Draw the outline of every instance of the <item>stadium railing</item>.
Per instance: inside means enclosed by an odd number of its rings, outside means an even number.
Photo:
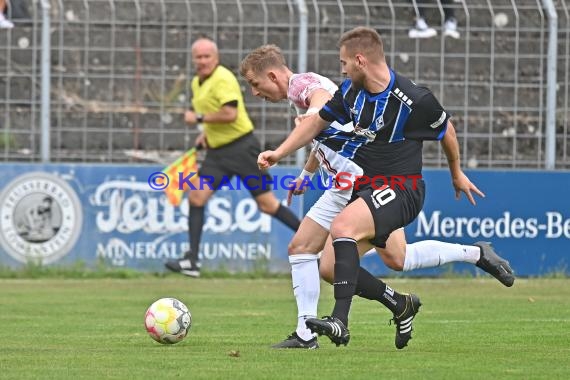
[[[299,62],[300,0],[51,0],[49,28],[42,29],[42,6],[50,2],[35,0],[29,5],[29,18],[13,18],[15,28],[0,30],[0,151],[3,161],[41,161],[42,57],[42,37],[48,29],[51,46],[49,96],[50,162],[130,162],[184,150],[191,145],[196,133],[183,125],[182,114],[190,98],[189,82],[193,73],[190,52],[191,41],[204,33],[219,43],[222,63],[236,72],[242,58],[252,49],[264,43],[275,43],[282,47],[291,66],[296,69]],[[389,62],[397,71],[431,88],[454,117],[465,165],[470,168],[545,168],[546,130],[549,111],[553,116],[556,146],[555,169],[569,169],[568,135],[570,39],[569,6],[566,0],[554,1],[557,20],[556,87],[554,109],[547,107],[547,82],[549,27],[550,19],[542,1],[532,0],[460,0],[453,3],[461,35],[457,40],[442,37],[443,9],[438,0],[428,3],[427,18],[439,35],[429,40],[414,40],[407,37],[415,9],[408,0],[343,0],[307,0],[307,39],[306,68],[340,81],[337,40],[342,32],[359,25],[374,27],[382,34]],[[292,113],[287,104],[264,103],[252,96],[246,83],[240,78],[250,113],[257,127],[257,133],[265,147],[273,147],[283,139],[292,127]],[[445,167],[445,158],[437,143],[426,144],[424,159],[427,166]]]

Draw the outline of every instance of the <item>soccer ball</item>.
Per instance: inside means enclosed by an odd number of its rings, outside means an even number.
[[[164,344],[174,344],[183,340],[190,329],[192,320],[190,312],[186,306],[179,300],[172,298],[161,298],[153,303],[147,310],[145,316],[145,326],[146,330],[151,337],[158,342]]]

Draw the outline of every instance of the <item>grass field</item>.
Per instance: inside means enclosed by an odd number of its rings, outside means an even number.
[[[175,378],[198,379],[302,379],[306,378],[351,379],[478,379],[566,379],[570,378],[570,279],[520,279],[509,289],[490,279],[413,279],[388,281],[398,290],[413,291],[420,295],[424,305],[415,322],[414,338],[406,349],[399,351],[393,346],[394,326],[387,325],[391,315],[377,303],[356,298],[351,315],[351,343],[346,347],[337,348],[325,338],[321,338],[321,349],[313,351],[275,350],[267,348],[294,330],[296,311],[288,279],[189,279],[176,276],[162,278],[67,280],[60,279],[0,280],[0,379],[158,379]],[[147,336],[143,326],[143,315],[149,303],[163,296],[178,297],[190,307],[194,323],[188,337],[179,344],[171,346],[160,345]],[[332,302],[332,287],[323,283],[319,313],[330,314]]]

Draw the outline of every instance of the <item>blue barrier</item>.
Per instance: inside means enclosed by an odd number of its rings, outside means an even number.
[[[164,260],[178,257],[188,249],[187,226],[188,209],[186,200],[178,207],[172,207],[161,192],[152,190],[147,181],[150,174],[163,168],[152,165],[114,165],[0,164],[0,172],[5,180],[0,190],[0,264],[16,268],[33,258],[47,265],[67,265],[80,260],[92,267],[102,260],[110,265],[150,271],[162,271]],[[426,170],[427,195],[424,209],[417,220],[405,229],[409,241],[432,239],[466,243],[482,240],[492,241],[499,252],[510,260],[519,275],[540,275],[553,272],[569,273],[570,251],[570,203],[565,199],[566,189],[570,188],[570,174],[563,172],[516,172],[472,171],[468,175],[488,196],[478,200],[478,206],[472,206],[464,199],[456,202],[447,171]],[[217,192],[208,205],[201,252],[206,268],[240,271],[266,268],[273,272],[289,272],[286,248],[293,233],[271,217],[260,213],[246,190],[232,190],[226,188]],[[363,265],[376,275],[394,274],[373,254],[362,259]],[[296,196],[292,207],[300,215],[321,193],[317,190],[308,193],[302,203]],[[296,168],[275,168],[271,173],[279,177],[299,174]],[[435,275],[450,268],[437,268],[409,273],[421,275]],[[475,271],[472,265],[453,265],[452,271]],[[279,199],[285,200],[287,191],[279,186],[275,193]]]

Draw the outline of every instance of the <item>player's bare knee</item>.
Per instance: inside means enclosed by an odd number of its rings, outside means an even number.
[[[298,245],[297,242],[293,241],[291,241],[288,245],[288,255],[293,255],[303,253],[300,249],[299,243]]]
[[[269,207],[264,203],[259,203],[258,206],[260,211],[267,214],[271,214],[270,210],[271,211],[272,211],[270,207]]]
[[[332,224],[330,230],[331,237],[334,239],[342,237],[350,237],[354,236],[354,233],[353,228],[350,223],[348,223],[342,220],[339,221],[335,220]]]
[[[387,266],[391,269],[395,271],[403,271],[404,265],[404,261],[403,259],[398,257],[399,258],[394,258],[394,260],[388,265],[387,263]]]
[[[294,237],[292,241],[288,244],[288,255],[302,254],[309,253],[315,253],[315,250],[313,246],[312,248],[311,242],[301,239],[296,238]]]
[[[403,271],[404,265],[405,257],[400,255],[394,255],[387,252],[385,252],[381,254],[383,262],[384,262],[386,266],[395,271]]]

